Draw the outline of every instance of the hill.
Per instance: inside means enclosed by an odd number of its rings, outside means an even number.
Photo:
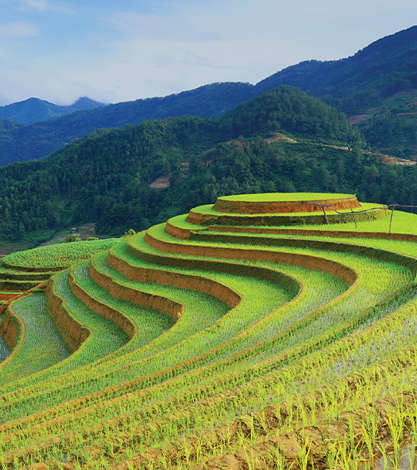
[[[220,194],[247,192],[295,191],[300,190],[334,191],[337,187],[343,191],[356,193],[362,198],[372,201],[412,203],[415,199],[417,179],[416,168],[384,165],[378,158],[360,153],[357,148],[358,135],[342,113],[292,87],[283,87],[258,97],[219,118],[183,118],[149,121],[119,130],[100,131],[68,146],[46,159],[10,165],[0,170],[0,196],[3,202],[0,209],[2,239],[17,240],[25,233],[47,228],[57,229],[94,221],[100,234],[120,234],[130,228],[139,230],[198,204],[209,202]],[[282,141],[283,132],[289,142]]]
[[[380,105],[367,110],[363,114],[355,115],[350,118],[351,122],[356,123],[369,144],[374,148],[386,153],[388,153],[417,160],[417,90],[411,90],[398,93],[384,100]]]
[[[299,87],[308,93],[321,98],[349,115],[362,112],[371,107],[379,105],[387,98],[398,93],[417,89],[417,75],[416,71],[417,57],[417,25],[408,29],[378,40],[361,50],[351,57],[333,61],[306,61],[287,68],[267,78],[256,85],[259,90],[267,90],[277,86],[285,84]]]
[[[284,84],[296,86],[310,94],[318,97],[349,115],[353,123],[358,124],[368,143],[373,147],[387,153],[417,158],[417,25],[381,39],[364,48],[351,57],[333,61],[307,61],[287,68],[271,76],[257,84],[257,89],[264,90]]]
[[[118,128],[128,124],[139,124],[145,120],[181,116],[204,116],[208,117],[222,114],[244,101],[248,100],[255,95],[252,85],[240,83],[216,83],[198,88],[193,90],[171,95],[163,98],[153,98],[115,104],[101,107],[93,110],[76,112],[51,121],[38,122],[10,131],[8,140],[0,143],[0,166],[15,161],[24,161],[39,158],[47,155],[76,139],[102,128]]]
[[[246,83],[215,83],[177,94],[159,98],[143,99],[106,106],[87,111],[78,112],[45,122],[29,124],[9,132],[7,140],[0,142],[0,165],[43,157],[71,142],[101,128],[115,128],[130,124],[140,124],[143,120],[182,116],[198,116],[207,117],[218,116],[264,92],[283,84],[292,85],[322,99],[350,116],[355,124],[362,120],[360,126],[371,146],[380,151],[397,153],[401,156],[417,155],[416,128],[414,103],[417,85],[417,26],[376,41],[349,58],[333,61],[308,61],[287,68],[254,85]],[[408,103],[411,108],[397,112],[395,97],[399,95],[403,103]]]
[[[37,98],[32,97],[26,100],[14,103],[4,106],[0,106],[0,119],[12,120],[21,124],[29,124],[34,122],[50,120],[79,111],[95,109],[104,106],[104,104],[94,101],[87,97],[81,97],[72,104],[67,106],[62,106]]]
[[[0,119],[0,141],[4,140],[8,140],[12,131],[20,127],[18,123],[11,120]]]
[[[304,193],[249,194],[221,197],[138,233],[114,240],[78,242],[9,255],[0,265],[0,273],[16,280],[34,273],[47,275],[43,282],[1,305],[0,330],[0,457],[4,469],[142,469],[316,470],[388,467],[383,463],[401,461],[404,447],[409,453],[404,462],[414,462],[416,409],[417,346],[415,332],[417,324],[417,215],[394,211],[394,233],[387,233],[391,214],[384,205],[360,202],[354,194]],[[320,205],[327,206],[326,218]]]

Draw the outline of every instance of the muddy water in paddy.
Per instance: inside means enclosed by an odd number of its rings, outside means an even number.
[[[0,336],[0,363],[7,358],[9,354],[9,350],[5,341]]]
[[[376,463],[367,465],[361,468],[361,470],[417,470],[417,445],[409,445],[404,447],[398,460],[398,462],[395,462],[392,455],[378,459]]]

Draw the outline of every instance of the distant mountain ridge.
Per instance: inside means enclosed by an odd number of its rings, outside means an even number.
[[[67,106],[57,105],[48,101],[33,97],[32,97],[25,100],[0,107],[0,119],[14,121],[20,124],[28,124],[40,121],[55,119],[65,115],[73,113],[78,111],[89,110],[104,106],[104,104],[93,100],[87,97],[81,97],[72,104]]]
[[[290,180],[276,169],[277,153],[271,150],[266,139],[280,130],[297,138],[344,146],[354,143],[358,136],[344,114],[294,87],[283,86],[258,96],[217,118],[184,117],[145,121],[138,126],[130,126],[89,135],[67,146],[45,159],[0,167],[0,239],[17,239],[25,233],[36,230],[55,229],[86,222],[96,222],[99,233],[122,233],[130,227],[140,229],[159,219],[185,210],[189,203],[210,202],[217,190],[227,193],[263,187],[267,189],[284,188],[284,178],[290,186]],[[168,192],[160,192],[151,184],[161,177],[168,183]],[[224,184],[220,189],[215,178],[224,179]],[[210,175],[213,167],[218,167],[218,176]],[[227,166],[222,168],[225,155],[229,160]],[[183,189],[184,185],[191,185],[189,191]],[[271,186],[271,179],[276,180],[276,185]],[[262,158],[257,156],[258,151],[262,152]],[[346,152],[350,158],[352,152]]]
[[[393,96],[400,93],[414,93],[417,89],[417,25],[378,40],[348,58],[331,61],[308,61],[286,68],[254,85],[247,83],[214,83],[188,91],[163,97],[135,100],[72,113],[53,120],[38,122],[11,129],[0,142],[0,165],[43,157],[69,143],[101,128],[119,128],[129,124],[140,124],[143,120],[185,116],[197,116],[206,117],[219,116],[262,93],[282,85],[293,85],[321,99],[351,116],[382,105]],[[417,154],[417,120],[413,118],[408,109],[403,106],[401,113],[391,118],[391,108],[380,121],[360,124],[364,133],[376,150],[395,151],[404,156]]]
[[[417,25],[376,41],[347,58],[331,61],[306,61],[286,68],[259,82],[256,86],[259,90],[264,91],[284,84],[298,87],[308,93],[321,98],[348,114],[358,113],[366,109],[370,106],[378,105],[384,99],[396,93],[408,90],[417,89]]]
[[[145,120],[152,119],[161,119],[169,117],[192,116],[212,117],[220,115],[240,104],[249,100],[257,94],[254,86],[246,83],[214,83],[188,91],[163,97],[145,99],[108,105],[92,110],[80,111],[66,115],[54,120],[33,123],[26,126],[22,126],[11,131],[8,139],[0,143],[0,165],[5,165],[12,162],[36,159],[47,155],[67,144],[92,132],[105,128],[119,128],[129,124],[139,124]]]

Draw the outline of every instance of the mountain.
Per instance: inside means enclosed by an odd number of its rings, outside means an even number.
[[[334,142],[341,142],[349,144],[360,142],[360,136],[352,127],[344,114],[305,93],[294,87],[286,86],[281,86],[266,92],[226,113],[221,119],[222,124],[231,128],[230,135],[250,137],[256,135],[264,135],[276,131],[283,131],[292,135],[313,138],[317,141]]]
[[[0,219],[0,235],[2,239],[17,239],[25,233],[48,228],[58,228],[94,221],[100,234],[119,234],[131,227],[140,229],[174,214],[185,211],[194,205],[214,200],[216,194],[222,193],[284,190],[292,185],[295,172],[303,176],[307,169],[311,177],[305,177],[306,182],[316,175],[302,164],[283,171],[277,166],[278,158],[291,159],[291,149],[275,151],[268,142],[277,138],[278,133],[286,133],[303,143],[305,139],[343,146],[354,144],[358,136],[343,114],[299,90],[291,87],[281,87],[264,94],[218,118],[187,117],[148,121],[140,125],[98,132],[69,145],[45,159],[10,165],[0,169]],[[318,150],[313,146],[310,150],[321,167],[324,156],[333,151],[328,146]],[[314,184],[336,184],[334,177],[328,172]],[[353,172],[354,165],[344,163],[343,168]],[[348,159],[352,160],[352,152],[345,152]],[[158,180],[164,184],[155,185]]]
[[[334,61],[307,61],[287,68],[271,76],[257,84],[257,89],[264,90],[284,84],[296,86],[310,94],[320,98],[349,115],[352,123],[357,124],[372,147],[384,152],[407,157],[417,160],[417,26],[412,27],[381,39],[364,48],[351,57]]]
[[[32,97],[26,100],[0,107],[0,119],[12,120],[21,124],[28,124],[39,121],[44,121],[53,119],[82,110],[89,110],[104,106],[104,104],[94,101],[87,97],[81,97],[72,104],[68,106],[62,106],[51,103],[47,101]]]
[[[263,91],[285,84],[299,87],[308,93],[323,99],[347,114],[359,113],[373,106],[378,105],[387,98],[397,93],[417,89],[417,25],[408,29],[381,39],[364,48],[351,57],[333,61],[308,61],[286,68],[258,83],[257,89]]]
[[[193,90],[167,96],[163,98],[152,98],[120,103],[98,108],[93,110],[76,112],[51,121],[38,122],[18,128],[10,132],[10,139],[6,142],[0,142],[0,165],[4,165],[14,161],[24,161],[43,157],[62,147],[62,146],[101,128],[115,128],[122,127],[127,124],[138,124],[147,119],[157,119],[180,116],[203,116],[207,117],[219,115],[254,96],[254,88],[251,84],[237,83],[213,83]]]
[[[0,165],[43,157],[87,134],[102,128],[117,128],[129,124],[138,124],[147,119],[158,119],[181,116],[200,116],[205,117],[220,116],[226,112],[262,93],[284,84],[298,87],[310,94],[320,98],[348,115],[353,123],[361,129],[372,149],[417,159],[417,32],[417,26],[410,28],[379,40],[359,51],[353,57],[332,61],[307,61],[287,68],[254,85],[246,83],[215,83],[192,90],[160,98],[143,99],[111,105],[85,111],[79,111],[53,120],[37,122],[10,130],[6,139],[0,140]]]
[[[9,137],[10,132],[20,127],[19,124],[13,121],[9,120],[0,119],[0,142],[3,138],[6,139]]]

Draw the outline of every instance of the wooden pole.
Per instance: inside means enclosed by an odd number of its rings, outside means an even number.
[[[352,215],[355,225],[355,229],[357,229],[357,222],[356,218],[355,213],[353,210],[353,208],[351,208],[351,211]]]
[[[391,233],[392,227],[393,216],[395,207],[396,207],[394,203],[392,206],[392,207],[390,219],[389,229],[389,233]]]
[[[326,224],[330,224],[329,223],[325,207],[323,205],[322,208]]]

